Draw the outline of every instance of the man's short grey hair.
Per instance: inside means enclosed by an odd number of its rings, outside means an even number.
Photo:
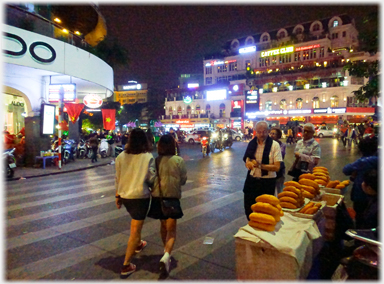
[[[255,128],[256,129],[258,125],[264,125],[265,129],[269,130],[268,129],[269,127],[267,122],[263,121],[260,121],[256,123]]]
[[[311,123],[307,123],[303,126],[306,127],[310,127],[314,133],[315,131],[315,126]]]

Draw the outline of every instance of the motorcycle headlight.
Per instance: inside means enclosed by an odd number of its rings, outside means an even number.
[[[211,137],[216,138],[218,136],[217,133],[215,133],[211,135],[213,136]]]
[[[228,134],[226,134],[225,133],[224,138],[228,138]]]

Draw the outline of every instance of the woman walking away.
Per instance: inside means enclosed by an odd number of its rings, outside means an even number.
[[[96,134],[95,133],[91,139],[90,137],[89,143],[92,148],[93,153],[91,161],[93,164],[93,162],[97,162],[97,158],[98,144],[98,139]]]
[[[128,242],[125,258],[121,271],[121,275],[128,276],[136,270],[136,265],[130,262],[133,255],[140,252],[148,242],[141,240],[141,232],[143,224],[149,208],[150,200],[150,188],[153,184],[156,174],[153,154],[149,153],[150,149],[146,134],[141,128],[135,128],[131,133],[126,149],[117,157],[115,166],[116,172],[115,182],[116,188],[116,205],[119,210],[123,204],[132,218],[130,226],[130,236]]]
[[[281,193],[284,186],[285,176],[285,166],[284,161],[280,163],[280,169],[277,173],[276,180],[276,186],[275,184],[276,190],[276,196],[278,195],[277,194]],[[286,150],[286,144],[280,141],[282,135],[282,131],[279,128],[275,127],[271,129],[270,133],[270,137],[275,141],[279,143],[283,160],[285,156]]]
[[[157,173],[152,194],[152,199],[150,212],[148,213],[148,217],[160,220],[160,232],[162,241],[164,245],[164,255],[160,261],[160,273],[169,274],[170,260],[171,254],[176,238],[176,228],[177,220],[183,216],[182,209],[178,217],[172,218],[168,218],[162,213],[161,204],[161,197],[165,200],[175,201],[181,199],[181,186],[186,184],[187,176],[187,172],[184,160],[179,156],[176,155],[176,150],[175,139],[169,134],[162,135],[158,143],[158,156],[156,159]]]

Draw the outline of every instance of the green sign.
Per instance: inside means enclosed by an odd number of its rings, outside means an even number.
[[[184,97],[184,101],[183,99],[184,103],[189,104],[192,102],[192,98],[189,96]]]

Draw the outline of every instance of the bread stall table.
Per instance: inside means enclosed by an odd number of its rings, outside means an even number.
[[[241,227],[235,236],[236,252],[236,267],[238,280],[289,280],[306,279],[312,266],[312,261],[322,248],[324,241],[321,233],[324,229],[324,216],[321,214],[317,220],[301,218],[285,212],[274,231],[270,232],[254,228],[248,225]]]

